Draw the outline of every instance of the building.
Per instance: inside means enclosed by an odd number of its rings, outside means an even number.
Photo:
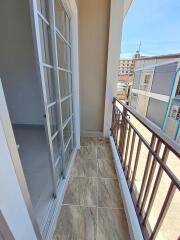
[[[133,114],[139,122],[141,117],[129,107],[120,103],[115,99],[117,79],[117,72],[123,20],[131,4],[130,0],[30,0],[8,0],[0,2],[0,27],[1,31],[0,46],[0,193],[0,238],[8,240],[73,240],[145,239],[155,239],[158,234],[170,234],[169,239],[177,239],[179,218],[178,207],[174,208],[171,198],[178,202],[173,193],[180,190],[178,176],[162,164],[162,159],[154,153],[153,146],[145,142],[143,137],[139,133],[140,129],[131,122],[129,116]],[[149,186],[149,181],[154,190],[159,186],[153,186],[141,164],[148,163],[152,158],[142,153],[141,143],[153,154],[153,158],[160,166],[160,170],[166,175],[171,185],[164,186],[163,193],[169,193],[163,195],[159,206],[160,214],[154,217],[154,226],[149,224],[152,214],[157,208],[157,204],[153,205],[153,199],[159,199],[160,189],[151,193]],[[155,137],[157,147],[160,142],[166,143],[167,149],[179,159],[179,148],[162,133],[144,120],[144,124]],[[168,212],[169,207],[175,209],[175,216]],[[141,178],[142,174],[146,177],[145,181]],[[161,181],[159,173],[157,183]],[[165,232],[163,223],[167,223]],[[141,188],[145,189],[145,193],[139,190]],[[173,220],[177,224],[169,224]],[[150,193],[150,198],[145,198]]]
[[[132,56],[134,57],[130,58],[126,58],[122,59],[119,60],[118,75],[118,80],[121,80],[121,76],[126,78],[126,76],[133,76],[134,72],[135,62],[135,60],[140,58],[140,55],[138,51]]]
[[[118,74],[121,75],[133,75],[133,72],[135,63],[133,59],[121,59],[120,61],[119,59],[119,63]]]
[[[127,100],[130,86],[132,85],[132,83],[134,76],[134,71],[135,63],[136,59],[140,58],[140,55],[138,51],[133,55],[133,57],[132,58],[128,58],[119,60],[118,73],[117,93],[117,98],[120,100]]]
[[[166,55],[142,58],[136,60],[135,67],[135,72],[133,84],[131,92],[130,105],[143,115],[149,119],[171,137],[179,142],[180,142],[179,119],[180,102],[179,99],[179,74],[180,58],[180,54],[172,54]]]

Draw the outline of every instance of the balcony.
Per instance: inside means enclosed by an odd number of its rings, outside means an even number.
[[[174,239],[178,239],[180,216],[179,211],[180,183],[178,179],[180,170],[178,162],[180,154],[178,145],[163,134],[153,125],[148,121],[139,115],[131,108],[114,98],[113,104],[112,125],[111,129],[110,142],[106,139],[92,138],[81,138],[81,148],[77,155],[69,181],[68,187],[65,194],[60,215],[58,219],[53,240],[68,239]]]
[[[57,224],[53,240],[70,239],[90,239],[88,240],[97,239],[130,239],[126,217],[120,192],[112,154],[109,142],[105,139],[91,138],[81,138],[81,148],[77,154],[67,189],[65,195],[60,215]]]

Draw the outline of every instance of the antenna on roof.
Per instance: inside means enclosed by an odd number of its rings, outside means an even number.
[[[139,43],[139,47],[137,52],[140,53],[141,47],[141,40]]]

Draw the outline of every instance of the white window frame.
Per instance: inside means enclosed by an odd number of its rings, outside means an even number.
[[[150,92],[151,90],[152,83],[154,74],[154,69],[150,70],[146,70],[142,72],[141,77],[139,89],[146,92]],[[145,78],[146,76],[150,76],[150,80],[148,84],[145,83]]]

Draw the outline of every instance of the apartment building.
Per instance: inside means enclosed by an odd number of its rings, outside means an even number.
[[[179,114],[180,110],[179,89],[179,78],[180,54],[169,54],[171,55],[166,55],[150,57],[143,58],[136,60],[135,67],[135,74],[132,87],[130,99],[130,105],[134,108],[144,116],[145,116],[160,128],[167,134],[178,142],[180,142],[179,135]]]
[[[135,63],[133,59],[127,58],[129,59],[123,59],[119,60],[119,64],[118,73],[120,75],[133,75],[133,71],[134,69]]]
[[[119,79],[124,76],[124,77],[127,76],[133,76],[134,72],[135,62],[136,59],[140,58],[140,55],[138,51],[133,55],[133,57],[131,58],[127,58],[121,59],[119,60],[118,73],[119,77],[117,78]]]

